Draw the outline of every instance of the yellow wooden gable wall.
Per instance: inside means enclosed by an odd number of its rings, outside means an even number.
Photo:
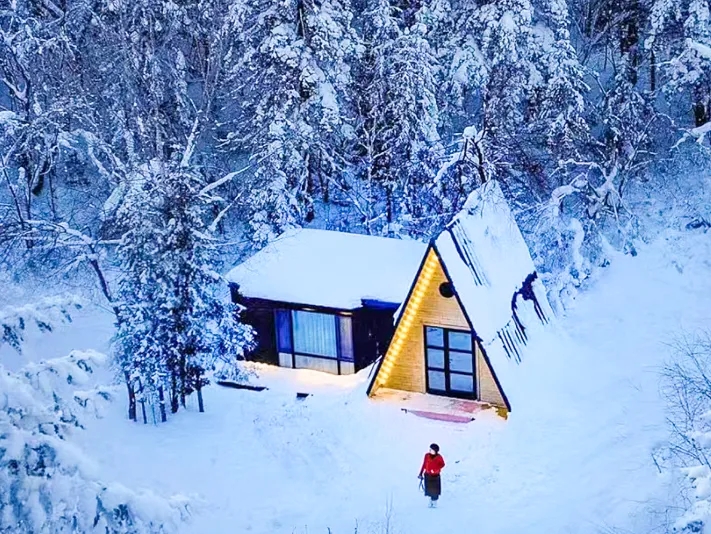
[[[426,374],[424,326],[433,326],[470,331],[469,325],[456,297],[446,298],[439,293],[440,284],[449,281],[434,248],[430,247],[423,265],[409,299],[402,311],[402,316],[374,383],[371,394],[376,393],[379,387],[422,393],[426,392]],[[478,400],[506,408],[506,403],[477,341],[476,346],[476,372]]]

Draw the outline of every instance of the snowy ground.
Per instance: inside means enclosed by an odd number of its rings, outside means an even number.
[[[398,406],[365,398],[366,376],[334,377],[317,373],[260,367],[254,382],[270,386],[269,391],[255,392],[211,387],[205,392],[207,413],[183,412],[163,425],[136,425],[125,420],[124,402],[117,402],[105,418],[95,421],[80,438],[102,466],[102,478],[162,492],[198,495],[201,503],[184,532],[193,534],[262,533],[354,533],[380,532],[387,501],[392,501],[394,534],[477,532],[492,534],[544,533],[653,532],[664,523],[663,509],[669,501],[667,478],[656,469],[650,451],[665,437],[664,406],[658,391],[658,369],[669,355],[668,343],[682,330],[693,330],[711,321],[711,235],[688,232],[682,235],[672,234],[641,250],[638,258],[618,257],[590,291],[580,297],[575,307],[527,351],[525,378],[516,392],[509,392],[514,411],[507,422],[487,415],[467,425],[427,420],[402,412]],[[443,476],[443,496],[439,509],[431,510],[418,492],[417,471],[429,442],[437,440],[448,463]],[[85,335],[76,338],[75,348],[103,347],[109,334],[103,320],[94,319]],[[314,395],[302,401],[295,400],[295,391],[308,391]],[[59,338],[45,337],[50,347]],[[71,330],[81,329],[81,320]]]

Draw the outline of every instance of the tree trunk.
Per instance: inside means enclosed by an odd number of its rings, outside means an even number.
[[[178,386],[177,382],[177,378],[173,374],[171,381],[171,412],[174,414],[178,412],[179,407]]]
[[[386,187],[386,219],[388,224],[392,223],[393,219],[393,193],[391,184],[386,184],[385,189]]]
[[[125,371],[124,375],[127,387],[129,403],[128,414],[129,419],[135,421],[137,420],[136,409],[136,401],[135,392],[131,383],[129,372]]]
[[[164,391],[162,386],[160,386],[158,392],[159,390],[159,405],[161,418],[161,422],[165,422],[167,421],[167,417],[165,404]]]
[[[638,78],[639,52],[639,28],[640,8],[638,0],[631,0],[627,22],[627,26],[620,43],[621,53],[627,55],[626,70],[627,68],[627,79],[633,86],[637,84]]]
[[[202,387],[198,385],[197,392],[199,411],[200,413],[204,413],[204,406],[202,392]]]
[[[147,424],[147,417],[145,403],[145,398],[143,394],[141,396],[140,404],[141,404],[143,420],[144,424]],[[141,393],[143,393],[143,389],[142,382],[138,378],[138,383]]]
[[[694,88],[693,97],[694,100],[693,105],[693,109],[695,124],[696,127],[702,126],[708,122],[711,117],[709,117],[709,96],[702,87],[698,86]]]
[[[180,360],[180,381],[179,386],[180,404],[186,409],[186,392],[188,377],[189,377],[187,369],[187,357],[183,354]],[[192,349],[188,349],[185,351],[192,355],[194,351]]]

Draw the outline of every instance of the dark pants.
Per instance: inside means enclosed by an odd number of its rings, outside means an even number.
[[[433,500],[438,500],[441,493],[441,480],[440,475],[434,475],[424,474],[424,487],[425,495]]]

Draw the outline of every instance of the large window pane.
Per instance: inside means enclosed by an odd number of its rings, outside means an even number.
[[[425,329],[426,340],[427,346],[444,347],[444,330],[441,328],[427,326]]]
[[[277,339],[277,344],[278,352],[288,353],[292,353],[291,322],[291,313],[289,310],[277,309],[275,312],[275,323]]]
[[[444,351],[440,349],[427,348],[427,363],[428,367],[432,367],[441,369],[445,369]]]
[[[445,391],[446,389],[445,376],[444,372],[428,370],[429,387],[430,389],[440,391]]]
[[[472,337],[470,333],[450,331],[448,332],[449,338],[449,348],[452,349],[466,351],[471,351],[472,347],[471,343]]]
[[[353,342],[352,323],[351,317],[345,316],[338,316],[341,351],[340,352],[340,358],[342,361],[353,362],[354,360]]]
[[[456,371],[460,372],[473,373],[473,355],[469,353],[450,351],[449,356],[449,365],[450,371]]]
[[[469,393],[474,393],[473,375],[463,375],[454,373],[450,373],[450,390],[455,391]]]
[[[336,323],[334,315],[302,311],[293,311],[294,351],[298,353],[336,358],[338,353],[337,348]]]

